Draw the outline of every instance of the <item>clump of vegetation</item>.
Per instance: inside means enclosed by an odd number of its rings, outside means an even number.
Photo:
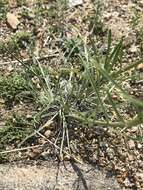
[[[7,11],[7,5],[8,1],[6,0],[0,0],[0,20],[1,20],[5,19]]]
[[[138,13],[140,12],[136,9],[138,8],[133,8],[133,12],[134,12],[131,22],[132,26],[135,27],[140,23],[141,17],[141,13]]]
[[[16,33],[12,36],[11,36],[9,40],[5,41],[1,41],[0,44],[0,52],[4,53],[8,51],[7,50],[12,53],[19,53],[20,49],[26,48],[29,47],[32,42],[32,38],[30,33],[25,31],[20,31]]]
[[[41,91],[41,96],[39,96],[39,100],[41,103],[44,111],[41,111],[41,115],[46,112],[48,113],[54,109],[59,118],[62,131],[61,148],[66,139],[68,145],[70,142],[70,137],[68,137],[68,127],[72,121],[76,121],[75,120],[84,126],[91,126],[96,125],[118,127],[122,128],[126,127],[129,128],[135,125],[139,124],[143,122],[142,118],[143,112],[138,112],[138,109],[142,108],[143,104],[141,100],[137,99],[131,95],[130,90],[125,88],[123,84],[125,81],[129,83],[130,79],[133,77],[129,75],[131,69],[135,70],[136,66],[141,62],[134,63],[124,68],[122,64],[122,40],[112,49],[111,42],[111,32],[109,32],[108,39],[108,47],[106,56],[98,53],[98,55],[95,47],[87,45],[86,43],[82,41],[82,45],[79,43],[78,49],[82,48],[82,54],[80,50],[76,52],[76,63],[70,62],[70,57],[74,56],[71,54],[66,55],[65,64],[61,67],[57,71],[49,66],[46,71],[45,69],[35,57],[35,61],[39,67],[40,76],[39,81],[42,76]],[[137,111],[134,111],[135,114],[133,118],[132,118],[124,113],[122,108],[127,105]],[[92,38],[90,43],[95,44]],[[78,61],[78,68],[76,64]]]
[[[26,119],[24,115],[20,115],[16,113],[12,113],[14,114],[9,118],[7,120],[4,128],[0,128],[0,152],[5,150],[10,147],[14,147],[24,139],[27,135],[32,133],[33,132],[33,128],[31,126],[32,121],[30,121],[27,119]],[[4,163],[3,162],[8,160],[8,155],[2,154],[0,154],[0,162]]]
[[[42,1],[41,3],[41,1],[37,1],[35,11],[34,9],[35,19],[35,23],[41,23],[44,17],[48,17],[50,19],[48,20],[53,19],[54,19],[55,23],[57,21],[55,20],[63,19],[61,18],[63,15],[63,11],[66,9],[67,5],[67,1],[65,0],[60,0],[50,3],[49,4],[48,8],[44,5],[48,2],[43,2],[43,6],[41,6]]]
[[[92,12],[92,14],[90,14],[88,19],[89,21],[89,31],[91,31],[93,35],[100,36],[103,34],[105,29],[104,30],[104,25],[102,19],[101,20],[102,16],[101,18],[102,12],[102,4],[100,0],[99,0],[95,3],[94,8]]]
[[[57,17],[57,10],[58,12],[56,4],[51,4],[48,9],[44,6],[41,6],[41,3],[38,3],[36,8],[35,11],[35,15],[38,17],[36,18],[37,20],[39,16],[41,19],[47,16],[51,18],[53,18]]]
[[[26,5],[26,0],[16,0],[17,4],[17,6],[21,6]]]
[[[136,35],[137,43],[139,44],[140,52],[140,57],[142,57],[143,55],[143,27],[142,27],[136,31]]]
[[[56,1],[58,9],[58,10],[60,13],[61,15],[61,12],[67,8],[68,1],[66,0],[58,0]]]
[[[134,97],[129,89],[123,86],[125,80],[128,84],[132,76],[130,76],[130,70],[135,70],[136,66],[141,62],[134,63],[126,67],[123,67],[122,62],[122,40],[112,48],[112,43],[111,32],[108,33],[108,46],[106,55],[98,52],[93,38],[90,38],[90,45],[80,39],[79,38],[80,43],[72,42],[64,51],[69,53],[65,55],[65,61],[63,65],[57,69],[49,66],[44,66],[38,61],[36,57],[33,57],[34,63],[38,65],[34,67],[30,64],[29,69],[25,67],[28,80],[22,78],[22,75],[17,75],[13,78],[7,79],[2,79],[1,84],[6,84],[2,86],[0,93],[2,97],[4,97],[13,101],[17,95],[26,90],[28,90],[28,82],[33,82],[33,79],[41,88],[35,88],[33,95],[37,101],[36,101],[41,107],[41,111],[35,117],[35,121],[42,119],[43,114],[56,114],[56,115],[60,122],[60,127],[62,132],[61,143],[61,154],[65,140],[69,146],[70,142],[70,138],[68,135],[68,128],[71,122],[75,121],[86,127],[97,125],[104,126],[109,126],[118,128],[131,127],[143,122],[143,111],[142,113],[143,104],[141,100]],[[130,115],[125,114],[123,107],[128,105],[132,111],[133,108],[134,117],[130,117]],[[76,44],[76,49],[74,49],[76,56],[76,62],[71,58],[74,45],[72,44]]]
[[[69,57],[69,56],[74,58],[77,56],[75,55],[82,54],[84,49],[83,46],[82,40],[78,37],[76,38],[70,38],[72,39],[63,38],[62,42],[61,43],[61,47],[65,54],[65,55]]]
[[[19,73],[13,73],[13,74],[6,77],[7,76],[0,75],[0,97],[4,99],[5,100],[7,105],[11,105],[13,101],[18,101],[24,98],[32,98],[32,91],[31,87],[29,83],[23,74],[24,73],[17,74]]]
[[[32,10],[27,9],[27,7],[23,7],[20,13],[18,13],[22,16],[21,17],[28,19],[33,19],[35,16]]]

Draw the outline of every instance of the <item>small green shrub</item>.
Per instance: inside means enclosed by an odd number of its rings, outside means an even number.
[[[8,51],[7,50],[12,53],[19,53],[20,49],[21,49],[29,47],[32,42],[32,39],[31,34],[25,31],[21,31],[16,33],[12,36],[11,36],[9,40],[3,41],[0,42],[0,53],[4,53]]]
[[[18,6],[21,6],[26,5],[26,0],[16,0]]]
[[[0,21],[6,18],[6,15],[8,8],[7,6],[8,2],[7,0],[0,0]]]
[[[12,117],[8,118],[4,127],[2,128],[0,128],[0,153],[2,150],[2,152],[6,150],[8,148],[12,146],[12,147],[16,147],[18,143],[19,143],[28,135],[32,133],[33,132],[33,128],[31,126],[31,122],[33,122],[25,118],[25,116],[17,114],[18,113],[13,113]],[[6,154],[0,154],[0,163],[3,162],[8,161],[8,155]]]
[[[7,104],[10,104],[14,101],[18,101],[22,99],[23,98],[27,98],[33,95],[30,92],[31,88],[28,82],[24,76],[22,75],[24,74],[13,73],[13,74],[6,77],[1,75],[0,78],[0,97],[1,97],[5,100]]]

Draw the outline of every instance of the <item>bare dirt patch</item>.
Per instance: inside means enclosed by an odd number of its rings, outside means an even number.
[[[49,162],[47,163],[43,163],[43,165],[41,166],[22,165],[22,166],[15,164],[17,165],[1,165],[0,170],[0,189],[3,190],[37,190],[41,189],[46,190],[55,190],[53,189],[60,190],[79,190],[77,189],[84,190],[105,190],[109,189],[116,190],[120,190],[119,186],[114,178],[107,177],[105,174],[98,170],[90,166],[85,164],[83,165],[78,165],[74,163],[65,163],[65,167],[62,163],[58,168],[58,163]]]

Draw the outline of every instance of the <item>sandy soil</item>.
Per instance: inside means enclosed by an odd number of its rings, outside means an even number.
[[[58,163],[49,162],[47,163],[43,163],[43,164],[39,166],[25,165],[13,164],[15,165],[1,165],[0,168],[0,190],[96,190],[111,190],[120,190],[119,186],[114,178],[110,177],[108,177],[103,173],[95,168],[85,164],[83,165],[76,164],[74,163],[70,163],[60,164],[60,167],[57,167]]]

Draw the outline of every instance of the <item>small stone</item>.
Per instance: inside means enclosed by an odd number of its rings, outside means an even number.
[[[69,0],[68,3],[68,4],[70,8],[83,4],[83,0]]]
[[[15,15],[11,13],[7,13],[6,18],[7,18],[7,22],[10,26],[12,29],[17,29],[17,27],[19,24],[20,23],[18,19]]]
[[[27,156],[33,159],[37,157],[37,154],[33,152],[30,152],[26,155],[29,155]]]
[[[134,160],[134,156],[130,154],[128,156],[129,161],[133,161]]]
[[[27,114],[26,117],[27,119],[31,119],[32,118],[32,114]]]
[[[142,63],[137,66],[137,70],[138,70],[142,72],[143,70],[143,63]]]
[[[47,141],[43,138],[39,138],[38,141],[39,144],[45,144],[46,142]]]
[[[128,178],[125,178],[124,182],[123,182],[126,188],[127,187],[132,187],[133,185],[129,180]]]
[[[0,122],[0,129],[5,127],[5,122]]]
[[[135,144],[133,140],[129,140],[128,143],[130,149],[134,149],[135,148]]]
[[[143,182],[143,173],[136,173],[137,178],[138,176]]]
[[[7,68],[8,71],[10,72],[14,70],[13,66],[11,65],[10,64]]]
[[[142,144],[138,143],[137,146],[138,149],[141,149],[143,147]]]
[[[139,0],[139,5],[142,6],[143,6],[143,0],[141,0],[140,2]]]
[[[33,154],[34,153],[38,155],[41,154],[42,150],[41,148],[34,148],[33,150]]]
[[[98,159],[98,157],[97,153],[94,153],[93,155],[93,159],[96,160]]]
[[[39,83],[36,84],[37,89],[41,89],[41,87]]]
[[[0,98],[0,104],[4,104],[5,103],[4,99]]]
[[[41,156],[46,160],[47,160],[51,157],[50,156],[48,151],[45,151],[41,153]]]
[[[50,137],[52,132],[50,131],[52,130],[47,130],[44,134],[48,139]]]
[[[133,44],[130,49],[129,49],[131,53],[136,53],[137,51],[137,47]]]
[[[136,126],[132,128],[131,131],[132,132],[134,133],[135,132],[138,130],[138,126],[137,128]]]
[[[100,49],[100,51],[102,54],[106,54],[108,50],[108,48],[106,44],[103,44]]]
[[[103,14],[103,18],[108,19],[110,19],[112,17],[112,13],[106,12],[104,13]]]
[[[71,156],[69,155],[65,155],[64,158],[65,161],[70,161],[71,160]]]
[[[34,0],[26,0],[26,3],[29,5],[27,6],[31,6],[36,2]]]

